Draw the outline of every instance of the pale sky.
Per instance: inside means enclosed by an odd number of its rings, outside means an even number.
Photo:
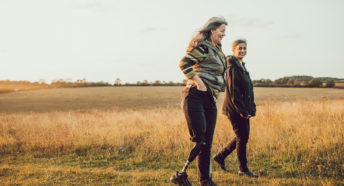
[[[145,80],[152,81],[156,80],[181,82],[184,76],[177,65],[184,55],[188,44],[192,37],[204,24],[212,16],[224,16],[228,22],[226,37],[222,40],[223,52],[227,55],[232,54],[231,43],[238,38],[246,38],[248,43],[248,53],[245,60],[252,79],[268,78],[273,80],[280,77],[294,75],[326,76],[344,78],[344,1],[339,0],[199,0],[64,0],[0,0],[0,79],[37,81],[43,79],[49,81],[60,78],[70,78],[74,81],[85,77],[89,81],[105,81],[113,83],[116,78],[120,78],[124,82],[133,82]]]

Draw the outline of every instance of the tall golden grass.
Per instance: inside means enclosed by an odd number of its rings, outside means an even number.
[[[73,153],[77,155],[84,155],[106,151],[110,157],[119,154],[131,155],[143,159],[157,159],[164,157],[176,160],[182,159],[184,160],[193,144],[189,140],[186,123],[181,108],[164,108],[162,109],[138,110],[123,110],[101,111],[95,110],[87,112],[76,111],[66,112],[30,113],[0,114],[0,151],[1,155],[10,154],[31,154],[39,156],[49,156]],[[344,174],[344,100],[329,100],[325,101],[306,101],[271,103],[265,103],[258,106],[257,116],[251,120],[251,131],[248,150],[250,166],[254,167],[260,175],[287,177],[298,177],[319,176],[342,179]],[[219,109],[219,115],[214,137],[213,152],[217,152],[234,137],[230,124],[227,118],[221,114]],[[235,155],[231,155],[230,161],[235,161]]]

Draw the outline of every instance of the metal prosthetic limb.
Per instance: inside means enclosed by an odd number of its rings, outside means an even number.
[[[185,164],[181,172],[186,172],[187,169],[190,163],[196,158],[203,146],[207,145],[206,144],[206,143],[202,141],[200,142],[196,142],[195,146],[194,146],[190,152],[188,159]]]

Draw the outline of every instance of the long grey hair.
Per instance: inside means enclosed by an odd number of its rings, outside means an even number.
[[[213,17],[209,19],[202,28],[197,33],[195,37],[190,41],[187,51],[188,52],[192,51],[192,49],[198,46],[200,42],[207,40],[211,41],[210,40],[211,34],[211,30],[215,30],[220,26],[223,24],[227,25],[228,24],[224,17]]]

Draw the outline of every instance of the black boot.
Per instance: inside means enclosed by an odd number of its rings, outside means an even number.
[[[226,168],[224,159],[218,154],[216,154],[213,158],[215,161],[216,162],[220,165],[221,169],[225,171],[226,172],[228,172],[228,169]]]
[[[181,186],[191,186],[191,183],[188,181],[186,172],[178,172],[177,170],[176,174],[172,175],[170,179],[171,182],[175,184],[177,184]]]
[[[214,183],[210,177],[209,179],[200,181],[200,185],[203,186],[216,186],[218,185]]]

